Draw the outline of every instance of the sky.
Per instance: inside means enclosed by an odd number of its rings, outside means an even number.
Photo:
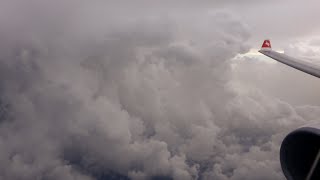
[[[200,179],[229,180],[284,180],[279,159],[279,150],[283,138],[294,129],[317,121],[320,114],[320,80],[276,62],[257,53],[264,39],[270,38],[273,49],[320,64],[320,25],[316,23],[320,15],[318,1],[280,0],[259,1],[255,0],[152,1],[142,0],[134,1],[122,0],[118,1],[50,0],[0,0],[0,180],[41,179],[50,180],[60,179],[71,180],[139,179],[165,180],[169,179],[186,180]]]

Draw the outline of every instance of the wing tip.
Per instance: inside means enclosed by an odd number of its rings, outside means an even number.
[[[261,51],[271,51],[272,49],[271,45],[271,41],[268,39],[264,40],[264,41],[260,50]]]

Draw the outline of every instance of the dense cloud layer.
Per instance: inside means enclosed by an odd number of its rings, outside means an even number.
[[[280,144],[284,136],[291,130],[319,117],[320,109],[314,106],[303,106],[297,107],[266,94],[253,85],[246,86],[245,81],[257,82],[260,79],[248,78],[245,70],[248,66],[257,69],[257,62],[245,58],[235,63],[234,58],[237,54],[245,53],[250,49],[246,42],[250,36],[249,28],[230,12],[215,10],[180,15],[187,10],[180,10],[164,15],[164,10],[154,13],[135,13],[129,16],[130,10],[117,13],[117,9],[84,3],[75,5],[73,0],[66,4],[60,1],[50,5],[34,0],[22,5],[17,1],[3,2],[7,6],[0,6],[3,14],[13,19],[1,18],[0,23],[5,26],[0,32],[0,92],[1,96],[0,149],[0,179],[77,179],[81,180],[102,179],[200,179],[232,180],[283,179],[278,157]],[[9,11],[20,7],[20,11]],[[122,6],[118,3],[115,7]]]

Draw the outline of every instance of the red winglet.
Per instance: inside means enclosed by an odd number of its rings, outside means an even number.
[[[270,40],[265,40],[262,45],[262,48],[270,48],[271,50],[271,44]]]

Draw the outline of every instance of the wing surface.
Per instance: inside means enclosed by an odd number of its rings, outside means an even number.
[[[277,61],[287,65],[304,72],[314,76],[320,78],[320,66],[301,60],[288,56],[282,53],[278,53],[278,52],[272,50],[270,40],[265,40],[260,51],[259,52]]]

